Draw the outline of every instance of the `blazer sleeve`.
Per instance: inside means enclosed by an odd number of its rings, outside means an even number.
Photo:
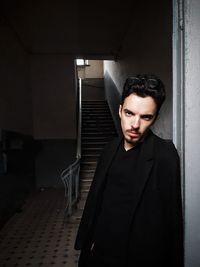
[[[108,152],[113,142],[111,142],[106,145],[101,154],[98,161],[93,180],[87,197],[82,217],[80,223],[76,238],[74,247],[76,250],[80,250],[84,247],[86,243],[90,242],[92,225],[94,221],[95,212],[95,208],[97,205],[97,190],[98,186],[97,185],[99,178],[99,174],[101,169],[104,168],[104,163],[106,156],[109,152]]]
[[[169,208],[169,219],[170,217],[169,229],[171,244],[171,253],[170,257],[171,261],[170,267],[184,267],[184,260],[183,237],[183,223],[182,200],[181,180],[180,165],[180,161],[179,156],[175,147],[172,142],[165,142],[165,151],[164,155],[162,154],[160,161],[162,168],[163,177],[167,180],[163,182],[163,190],[162,188],[163,195],[166,194],[166,199],[168,203],[167,204]]]
[[[172,198],[173,202],[171,203],[172,211],[172,234],[173,238],[172,251],[172,256],[173,261],[172,266],[175,267],[183,267],[184,265],[184,250],[183,245],[184,241],[183,228],[183,215],[182,206],[181,179],[180,164],[180,160],[177,152],[173,144],[171,142],[172,148],[174,151],[174,173],[172,181]]]

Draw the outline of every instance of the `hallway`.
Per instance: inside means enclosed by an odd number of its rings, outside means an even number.
[[[79,253],[73,249],[74,241],[79,221],[75,216],[67,225],[64,222],[64,216],[65,204],[64,191],[61,189],[43,189],[43,190],[33,193],[27,200],[21,211],[15,214],[4,227],[0,230],[0,266],[4,267],[21,266],[19,267],[32,266],[42,266],[47,267],[52,266],[61,267],[65,266],[70,267],[76,267]]]

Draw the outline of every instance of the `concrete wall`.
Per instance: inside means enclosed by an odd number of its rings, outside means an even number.
[[[88,60],[88,67],[78,67],[78,76],[83,79],[92,78],[103,78],[104,74],[103,73],[103,61],[101,60]]]
[[[199,192],[200,190],[200,147],[199,143],[200,121],[199,117],[200,111],[200,82],[199,78],[200,68],[200,11],[200,0],[185,0],[185,23],[184,27],[185,31],[184,40],[185,47],[184,48],[184,78],[185,84],[183,89],[184,99],[184,111],[182,115],[185,116],[184,130],[181,134],[180,138],[183,137],[185,146],[184,153],[185,186],[185,254],[186,260],[185,267],[200,267],[200,255],[199,251],[200,245],[200,208],[199,210],[200,196]]]
[[[60,177],[61,171],[68,167],[75,159],[76,154],[76,100],[75,73],[74,58],[62,55],[31,55],[31,77],[33,96],[33,132],[34,138],[38,140],[41,145],[41,149],[38,154],[36,160],[36,187],[58,187],[63,186]]]
[[[36,161],[36,184],[37,188],[52,187],[56,188],[64,186],[60,177],[61,172],[74,162],[76,154],[76,140],[72,139],[73,140],[67,139],[46,139],[44,140],[39,140],[41,147],[41,149],[37,156]]]
[[[90,66],[86,68],[85,72],[86,78],[103,78],[103,61],[101,60],[89,60],[88,63]]]
[[[167,99],[161,111],[161,114],[154,127],[156,133],[162,137],[172,139],[172,50],[171,46],[172,40],[172,12],[171,1],[160,1],[156,0],[154,1],[147,1],[138,3],[138,7],[134,10],[132,19],[133,25],[131,22],[127,30],[126,36],[123,41],[120,49],[118,59],[116,62],[112,61],[105,61],[104,67],[106,91],[109,91],[109,84],[114,84],[117,90],[116,95],[120,95],[122,91],[125,79],[129,76],[133,76],[139,73],[143,73],[154,74],[161,78],[165,84],[167,93]],[[115,106],[112,110],[116,110]]]
[[[33,93],[33,111],[34,133],[34,137],[37,139],[76,139],[76,119],[75,115],[76,109],[75,75],[74,59],[71,57],[56,55],[33,55],[31,58],[31,73]]]
[[[105,100],[104,83],[104,79],[98,78],[89,78],[91,79],[86,79],[82,80],[82,100],[92,100],[90,101],[97,100]]]
[[[32,134],[32,103],[31,94],[30,79],[29,56],[25,51],[22,45],[18,39],[15,33],[9,25],[7,21],[1,17],[0,28],[0,128],[12,130],[27,134]]]

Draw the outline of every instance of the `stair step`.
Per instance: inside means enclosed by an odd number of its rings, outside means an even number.
[[[113,131],[113,127],[90,127],[86,126],[88,127],[83,128],[83,130],[82,130],[84,133],[88,131],[91,132],[91,131],[96,132],[94,131],[103,133],[106,132],[107,133],[109,131]]]
[[[99,154],[99,155],[101,154],[101,150],[104,149],[105,146],[103,145],[89,145],[87,146],[83,145],[81,146],[82,154],[88,153],[89,154]]]
[[[92,110],[88,110],[82,111],[82,116],[85,117],[94,117],[100,115],[103,117],[111,117],[112,119],[112,116],[109,110],[102,110],[90,109]]]
[[[98,159],[100,155],[100,153],[98,152],[96,153],[92,151],[88,152],[85,148],[83,152],[82,150],[82,159],[84,160],[85,159],[89,159],[94,158],[92,159],[98,160]]]
[[[77,206],[79,210],[83,211],[83,210],[85,206],[86,199],[83,200],[82,198],[78,203]],[[80,216],[80,220],[81,218],[83,216]]]
[[[90,182],[91,183],[93,179],[91,178],[85,178],[80,180],[82,181],[80,182],[89,183]]]
[[[92,147],[88,148],[82,148],[83,153],[85,151],[89,151],[87,152],[91,151],[95,151],[95,154],[97,152],[101,152],[103,148],[99,147],[100,148],[95,147]]]
[[[94,174],[86,174],[84,175],[80,175],[80,182],[83,180],[91,180],[92,183],[94,176]]]
[[[107,103],[103,102],[105,103],[88,103],[82,102],[82,107],[85,107],[83,108],[88,107],[109,107]]]
[[[99,155],[93,154],[95,155],[89,154],[91,155],[85,155],[83,156],[82,154],[82,161],[96,161],[97,162],[99,160],[100,154]]]
[[[87,123],[82,124],[82,129],[84,130],[86,128],[98,128],[102,129],[107,128],[114,128],[114,124],[113,123],[105,122],[106,123],[102,122],[104,123],[100,122],[92,123],[89,122]]]
[[[99,157],[101,153],[107,142],[111,140],[116,134],[115,128],[112,116],[108,105],[106,101],[82,101],[82,122],[81,145],[82,155],[80,169],[80,200],[77,206],[83,209],[94,175]]]
[[[89,191],[89,190],[82,189],[84,190],[82,190],[81,188],[80,194],[84,196],[85,197],[88,195]]]
[[[108,125],[108,124],[113,126],[114,124],[112,120],[104,119],[105,120],[99,119],[91,121],[91,119],[86,120],[85,118],[83,124],[82,122],[82,127],[89,125],[102,125],[100,126]]]
[[[114,124],[109,123],[105,122],[107,123],[92,123],[94,124],[87,123],[82,125],[82,130],[89,129],[87,128],[92,129],[99,129],[103,131],[105,129],[110,128],[108,129],[113,129],[115,127]]]
[[[93,104],[93,103],[97,104],[102,103],[106,103],[107,105],[107,101],[105,100],[83,100],[82,103],[87,104],[88,103],[89,104]]]
[[[90,175],[80,175],[80,184],[81,182],[81,181],[88,180],[92,181],[89,183],[92,183],[94,177],[94,173],[93,175],[88,176]]]
[[[81,184],[81,190],[85,192],[88,192],[90,189],[91,184],[87,185],[83,184]]]
[[[99,154],[100,153],[93,154],[95,153],[90,154],[92,153],[88,154],[90,153],[82,153],[82,158],[87,158],[88,156],[88,158],[92,157],[96,157],[98,160]]]
[[[92,183],[94,176],[94,175],[90,176],[80,176],[80,184],[82,180],[83,182],[84,180],[88,181],[89,179],[90,183]],[[86,183],[86,182],[85,181],[85,183]]]
[[[84,180],[87,179],[85,180],[90,179],[88,180],[92,179],[93,179],[94,175],[94,171],[91,173],[83,173],[85,172],[80,173],[80,176],[81,180]]]
[[[107,137],[101,136],[98,137],[92,136],[91,137],[87,138],[89,137],[84,137],[80,138],[82,139],[82,142],[86,140],[97,140],[97,141],[101,140],[105,140],[106,143],[108,138],[109,140],[109,137],[105,136]]]
[[[85,116],[90,116],[94,114],[94,115],[96,114],[104,116],[112,116],[109,108],[103,107],[86,107],[82,109],[82,114],[83,116],[87,115]]]
[[[94,173],[94,171],[90,169],[86,170],[82,170],[81,168],[80,172],[89,173]]]
[[[91,166],[91,164],[96,165],[97,163],[97,161],[93,161],[83,160],[81,162],[82,166],[84,163],[84,165],[88,164],[86,165],[90,164]]]
[[[86,169],[87,166],[90,170],[91,168],[95,169],[97,164],[97,161],[92,161],[88,162],[88,161],[83,162],[82,160],[81,165],[81,167],[85,169]]]
[[[111,134],[109,134],[109,137],[107,133],[105,133],[107,134],[99,132],[94,134],[91,133],[93,132],[86,132],[81,134],[81,138],[86,138],[90,139],[91,137],[94,138],[98,138],[96,139],[100,138],[104,138],[106,139],[107,137],[108,141],[109,141],[116,137],[116,134],[115,133]]]
[[[109,115],[107,111],[107,113],[102,113],[102,111],[100,112],[95,112],[95,110],[91,110],[90,112],[86,114],[87,113],[82,113],[82,118],[86,119],[97,120],[100,118],[103,120],[109,118],[107,119],[112,119],[112,117],[110,113]]]
[[[80,176],[80,180],[91,180],[92,181],[94,177],[94,173],[81,173]]]
[[[105,101],[92,101],[88,100],[87,102],[87,100],[83,100],[82,103],[84,105],[96,105],[94,106],[99,105],[108,105],[107,101],[103,100]]]
[[[84,145],[104,145],[108,142],[102,141],[85,141],[81,143]]]
[[[81,136],[86,138],[87,137],[101,137],[105,138],[106,137],[107,139],[108,135],[108,134],[103,132],[97,131],[99,132],[93,132],[95,131],[91,132],[92,131],[88,132],[86,131],[83,133],[82,131]],[[114,131],[110,131],[109,137],[116,136],[116,133]]]
[[[109,111],[110,111],[110,109],[108,105],[88,105],[82,104],[82,111],[86,111],[90,109],[103,109]]]
[[[81,166],[82,170],[84,170],[88,169],[88,168],[94,172],[96,171],[96,166],[90,166],[92,165],[86,166],[88,165],[83,165]]]
[[[90,118],[95,119],[99,119],[99,118],[103,119],[107,118],[111,118],[113,117],[109,114],[110,115],[106,114],[102,113],[103,112],[98,112],[98,113],[94,111],[90,111],[90,113],[88,114],[84,114],[83,112],[82,117],[85,119],[89,118],[90,120]]]
[[[81,169],[80,171],[80,175],[81,177],[85,177],[87,179],[91,179],[92,176],[93,178],[95,170],[87,169]]]
[[[99,156],[98,158],[96,157],[89,156],[91,157],[82,157],[82,162],[85,162],[90,161],[88,162],[92,161],[90,162],[96,162],[97,163],[99,159]]]

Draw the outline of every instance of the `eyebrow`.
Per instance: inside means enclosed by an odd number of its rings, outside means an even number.
[[[146,114],[141,114],[141,117],[152,117],[156,114],[149,113],[151,114],[148,113]],[[125,107],[124,112],[128,112],[132,114],[132,115],[136,114],[130,110],[126,108]]]

